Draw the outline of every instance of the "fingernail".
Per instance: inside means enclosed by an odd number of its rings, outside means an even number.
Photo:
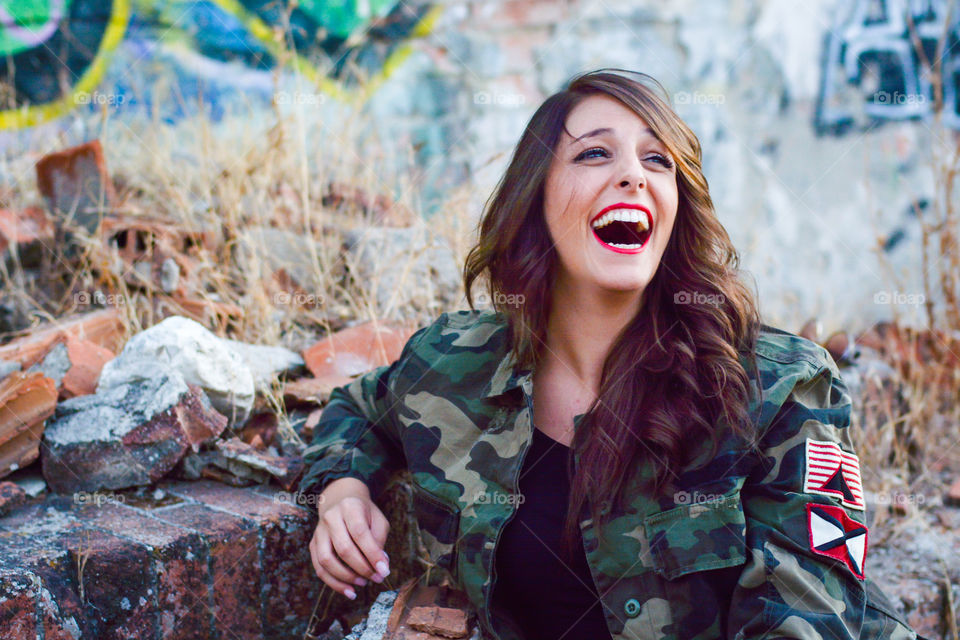
[[[344,595],[350,599],[352,600],[356,598],[356,594],[353,589],[348,587],[344,591]]]
[[[381,561],[376,564],[377,571],[385,577],[389,575],[390,571],[388,566],[386,562]]]
[[[382,582],[384,578],[378,573],[375,573],[371,578],[374,582],[378,583]]]
[[[359,577],[353,580],[354,584],[361,587],[365,586],[367,584],[367,580],[361,577]]]

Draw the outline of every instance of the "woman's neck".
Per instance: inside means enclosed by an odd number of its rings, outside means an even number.
[[[634,292],[597,292],[593,294],[569,295],[559,287],[555,287],[551,304],[551,311],[547,326],[547,343],[543,355],[546,368],[563,370],[591,389],[599,390],[603,364],[617,336],[636,314],[642,298]]]

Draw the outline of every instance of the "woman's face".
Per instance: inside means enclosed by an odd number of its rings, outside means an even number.
[[[607,292],[642,292],[654,276],[673,228],[678,205],[678,195],[675,165],[666,148],[654,135],[645,121],[617,100],[604,95],[595,95],[583,99],[569,114],[546,177],[544,199],[545,220],[559,257],[557,282],[571,292],[592,293],[597,289]]]

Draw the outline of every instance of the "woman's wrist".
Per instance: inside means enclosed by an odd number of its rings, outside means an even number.
[[[321,498],[318,502],[318,514],[322,514],[328,507],[333,505],[348,497],[356,497],[361,499],[370,500],[370,491],[366,484],[362,481],[353,477],[343,477],[330,482],[320,494]]]

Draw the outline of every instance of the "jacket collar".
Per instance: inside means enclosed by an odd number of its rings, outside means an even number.
[[[508,350],[498,364],[487,386],[484,398],[491,398],[507,394],[518,388],[522,388],[527,394],[532,395],[532,378],[533,370],[521,370],[517,368],[517,364],[512,350]]]

